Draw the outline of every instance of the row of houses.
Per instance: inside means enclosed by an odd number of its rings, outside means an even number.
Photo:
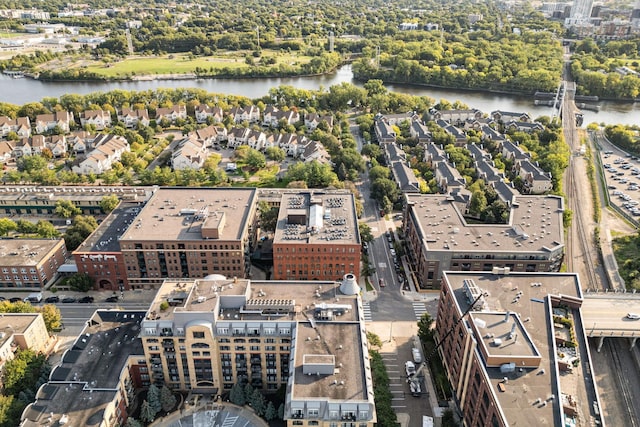
[[[91,174],[100,174],[111,169],[114,162],[119,161],[123,153],[130,151],[130,147],[128,141],[124,138],[120,136],[109,134],[98,134],[92,141],[92,149],[85,155],[78,156],[71,168],[73,172],[84,175]]]
[[[191,132],[177,143],[172,155],[171,161],[173,169],[177,170],[192,169],[200,169],[209,155],[209,148],[220,143],[226,143],[227,147],[235,149],[241,146],[246,146],[262,152],[271,147],[278,147],[284,150],[288,156],[298,158],[303,161],[317,160],[322,163],[330,162],[330,156],[322,144],[317,141],[313,141],[302,135],[289,133],[279,134],[267,133],[257,130],[240,127],[235,127],[228,131],[224,126],[210,126]]]
[[[231,116],[236,124],[247,122],[252,124],[259,123],[265,126],[277,127],[282,121],[292,125],[301,121],[301,114],[296,110],[281,110],[274,106],[267,106],[262,114],[258,106],[234,107],[226,114],[220,107],[201,104],[195,108],[195,118],[198,123],[207,123],[210,119],[214,123],[221,123],[227,115]],[[68,133],[75,121],[73,112],[65,111],[57,111],[50,114],[37,114],[34,126],[35,133],[40,134],[49,132],[57,128],[64,133]],[[4,138],[11,132],[17,133],[19,137],[26,138],[30,137],[32,133],[32,125],[29,117],[20,117],[13,119],[6,116],[0,116],[0,136]],[[112,116],[109,111],[101,110],[87,110],[79,114],[80,126],[92,125],[98,131],[110,128],[113,124]],[[151,119],[147,109],[140,109],[122,108],[117,115],[117,119],[128,128],[134,128],[139,124],[149,126]],[[182,105],[176,105],[171,107],[157,109],[154,120],[159,121],[166,120],[174,124],[178,119],[186,120],[188,116],[186,106]],[[322,121],[326,122],[329,128],[333,127],[333,117],[329,115],[322,115],[315,113],[309,113],[304,116],[304,123],[308,130],[313,132]]]

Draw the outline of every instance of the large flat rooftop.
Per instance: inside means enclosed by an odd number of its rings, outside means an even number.
[[[216,279],[176,280],[166,280],[158,291],[149,309],[147,320],[167,320],[175,318],[175,313],[190,312],[215,313],[216,320],[256,320],[303,321],[309,318],[323,318],[334,317],[344,321],[356,321],[358,317],[358,305],[355,297],[342,295],[339,290],[340,283],[334,282],[259,281],[251,281],[247,279],[227,279],[222,276]],[[160,306],[166,300],[171,306],[167,309],[161,311]]]
[[[140,330],[140,324],[145,313],[136,311],[98,310],[88,322],[88,324],[69,350],[64,355],[61,362],[52,372],[51,380],[66,382],[87,382],[91,388],[102,388],[115,389],[120,379],[113,372],[121,370],[130,354],[144,354],[138,335]]]
[[[121,237],[121,241],[184,241],[203,240],[203,228],[216,228],[218,235],[217,240],[239,240],[247,229],[256,204],[256,190],[252,188],[160,188],[152,196],[138,214],[134,222]]]
[[[300,191],[282,194],[280,207],[273,244],[343,244],[347,243],[360,244],[360,240],[354,196],[349,192],[345,191],[301,190]]]
[[[511,209],[508,224],[476,224],[468,223],[451,198],[446,195],[407,194],[407,200],[420,228],[429,251],[438,251],[495,253],[532,252],[550,253],[564,246],[563,223],[563,198],[556,196],[532,196],[520,195],[515,197]]]
[[[79,247],[75,252],[119,252],[120,248],[119,239],[125,232],[129,226],[135,219],[140,209],[138,203],[127,202],[123,202],[114,210],[110,214],[99,226]]]
[[[14,266],[35,266],[42,261],[44,257],[54,249],[61,239],[0,239],[0,265],[9,267]]]
[[[560,380],[556,374],[558,359],[555,352],[555,332],[553,320],[554,301],[564,298],[572,303],[581,301],[582,293],[578,276],[574,273],[518,273],[502,274],[455,272],[445,272],[442,277],[451,287],[460,312],[464,313],[475,299],[467,289],[475,286],[478,292],[485,294],[470,311],[469,320],[480,352],[487,351],[489,355],[481,357],[483,367],[507,420],[510,425],[559,425],[559,397],[562,392],[574,395],[581,395],[575,390],[560,390]],[[512,372],[508,373],[501,371],[500,365],[517,361]],[[577,387],[583,390],[588,386],[583,378],[579,377]],[[495,358],[500,364],[490,364],[490,358]],[[495,337],[502,341],[498,346],[494,344]],[[506,387],[504,392],[499,391],[499,385]],[[547,400],[551,394],[555,396],[554,400]],[[587,407],[592,402],[581,402]],[[516,336],[508,337],[512,330]],[[508,384],[503,381],[505,377],[509,378]],[[587,359],[580,363],[590,363]],[[533,403],[539,398],[538,404]]]
[[[98,310],[91,318],[83,331],[70,349],[66,351],[59,365],[53,369],[49,382],[41,388],[34,403],[26,412],[25,426],[56,425],[64,414],[68,417],[67,423],[71,425],[86,426],[100,425],[103,419],[105,409],[116,396],[121,371],[131,355],[144,357],[143,348],[138,336],[144,312],[111,310]]]
[[[364,356],[362,352],[362,337],[360,327],[357,322],[340,322],[331,323],[317,323],[315,328],[309,323],[299,323],[296,332],[296,352],[294,366],[294,380],[292,390],[292,400],[305,398],[339,400],[367,400],[364,373],[362,366]],[[332,374],[314,374],[308,375],[303,372],[305,363],[323,363],[335,366]]]

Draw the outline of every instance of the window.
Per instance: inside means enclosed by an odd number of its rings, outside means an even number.
[[[204,339],[204,332],[202,331],[194,331],[193,334],[193,338],[196,339]]]

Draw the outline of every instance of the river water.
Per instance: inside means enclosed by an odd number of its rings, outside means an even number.
[[[351,66],[342,66],[335,74],[307,77],[244,79],[159,80],[123,82],[44,82],[25,78],[17,80],[0,74],[0,101],[20,105],[30,102],[40,101],[43,97],[58,97],[67,93],[84,94],[100,91],[104,92],[117,89],[132,91],[138,91],[161,88],[197,87],[210,92],[245,96],[251,98],[257,98],[267,94],[270,88],[282,85],[288,85],[303,89],[316,90],[345,82],[352,83],[360,87],[362,83],[354,81]],[[451,102],[460,101],[472,108],[477,108],[486,113],[496,110],[519,112],[527,112],[534,118],[543,115],[552,115],[551,107],[535,106],[531,97],[504,95],[479,92],[394,85],[390,85],[388,90],[420,96],[429,96],[437,101],[445,99]],[[584,111],[584,125],[592,122],[610,124],[619,124],[640,125],[640,103],[628,103],[600,102],[601,108],[599,112]]]

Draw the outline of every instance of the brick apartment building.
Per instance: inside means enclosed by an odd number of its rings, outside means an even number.
[[[580,373],[592,371],[591,360],[581,317],[582,294],[578,276],[574,273],[513,273],[506,269],[496,268],[494,272],[443,272],[435,334],[436,341],[444,340],[439,351],[465,426],[473,427],[521,425],[585,425],[590,416],[591,400],[583,401],[587,396],[594,396],[597,402],[597,389],[590,378],[584,378]],[[569,350],[561,347],[572,335],[555,317],[564,317],[572,320],[578,358],[572,357]],[[572,424],[569,419],[582,420],[582,424]]]
[[[19,288],[27,290],[41,290],[56,274],[58,268],[66,262],[68,255],[63,239],[2,239],[0,243],[0,288]]]
[[[119,243],[129,288],[136,289],[158,287],[165,278],[199,278],[215,273],[227,276],[246,277],[250,266],[248,259],[251,248],[255,242],[256,190],[251,188],[242,189],[228,188],[161,188],[156,191],[119,237]]]
[[[282,195],[273,245],[273,280],[339,280],[346,274],[353,274],[358,277],[360,272],[361,244],[353,195],[349,192],[300,191],[293,193],[286,193]]]
[[[413,265],[421,289],[435,289],[440,283],[443,271],[491,271],[495,267],[507,267],[513,272],[543,272],[558,271],[564,256],[563,214],[564,210],[563,198],[556,196],[515,196],[511,205],[508,222],[504,224],[477,224],[467,222],[463,215],[463,208],[449,195],[406,194],[407,203],[404,224],[409,257]]]

